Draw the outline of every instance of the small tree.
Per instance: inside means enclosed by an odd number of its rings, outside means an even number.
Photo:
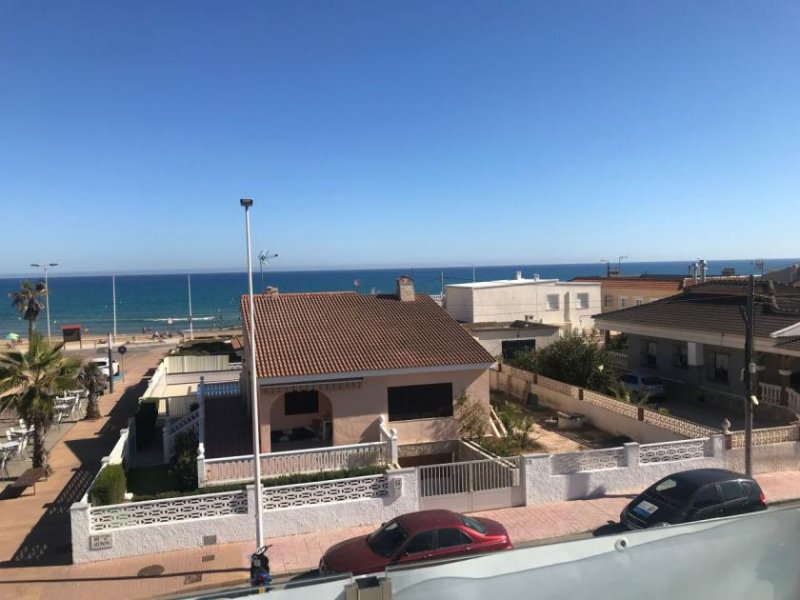
[[[187,432],[177,435],[173,443],[173,451],[170,463],[169,473],[176,486],[179,491],[189,491],[196,490],[198,486],[197,471],[197,461],[198,439],[197,434],[193,432]]]
[[[29,343],[32,338],[35,330],[36,321],[41,311],[42,307],[40,300],[47,295],[47,290],[44,282],[40,281],[34,285],[28,280],[24,280],[21,284],[20,291],[9,293],[12,302],[12,306],[19,312],[20,316],[28,322],[28,335]]]
[[[465,392],[456,400],[457,408],[457,416],[459,428],[459,436],[471,440],[483,438],[489,426],[489,416],[486,407],[478,401],[470,398]]]
[[[601,392],[607,391],[614,384],[614,378],[608,367],[606,352],[594,342],[590,342],[579,336],[568,335],[560,338],[543,349],[525,353],[518,353],[512,362],[514,366],[535,372],[547,377],[573,385]]]
[[[91,420],[100,418],[100,414],[98,400],[98,396],[105,388],[107,384],[107,377],[95,362],[89,362],[84,364],[78,377],[79,381],[88,394],[87,409],[85,418]]]

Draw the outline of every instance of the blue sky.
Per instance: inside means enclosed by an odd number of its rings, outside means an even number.
[[[30,261],[59,261],[63,272],[241,269],[244,263],[242,196],[252,196],[253,247],[280,253],[273,268],[418,265],[589,262],[625,254],[636,261],[795,256],[800,198],[800,4],[794,2],[533,2],[471,1],[100,2],[8,0],[0,5],[0,195],[4,220],[0,274],[23,273]]]

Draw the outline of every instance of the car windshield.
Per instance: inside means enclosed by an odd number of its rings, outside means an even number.
[[[464,525],[473,530],[482,534],[486,534],[486,528],[476,520],[464,515],[460,515],[460,519]]]
[[[686,503],[696,489],[696,486],[691,486],[685,483],[681,483],[673,478],[667,478],[657,484],[649,490],[651,494],[675,506],[680,506]]]
[[[657,377],[644,377],[641,382],[645,385],[659,385],[661,384],[661,380]]]
[[[390,521],[368,536],[367,541],[370,548],[378,554],[387,557],[394,555],[397,550],[407,538],[407,534],[396,521]]]

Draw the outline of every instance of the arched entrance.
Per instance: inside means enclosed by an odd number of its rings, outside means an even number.
[[[285,450],[332,445],[333,436],[332,419],[332,404],[327,395],[317,389],[287,391],[277,397],[270,408],[271,447],[273,452]]]

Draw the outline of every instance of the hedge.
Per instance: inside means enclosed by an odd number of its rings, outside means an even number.
[[[107,465],[98,475],[89,491],[89,501],[92,506],[102,506],[123,503],[126,490],[126,485],[125,472],[122,465]]]
[[[135,418],[136,442],[137,448],[142,449],[146,448],[153,436],[155,428],[158,411],[158,399],[153,400],[143,400],[139,405]]]
[[[332,471],[325,471],[313,473],[287,475],[273,478],[262,479],[262,486],[268,487],[325,481],[380,474],[386,473],[386,466],[371,466],[357,468]],[[221,492],[243,490],[248,483],[239,483],[215,486],[211,486],[189,491],[168,491],[151,495],[136,495],[134,501],[142,501],[172,498],[184,496],[213,494]]]

